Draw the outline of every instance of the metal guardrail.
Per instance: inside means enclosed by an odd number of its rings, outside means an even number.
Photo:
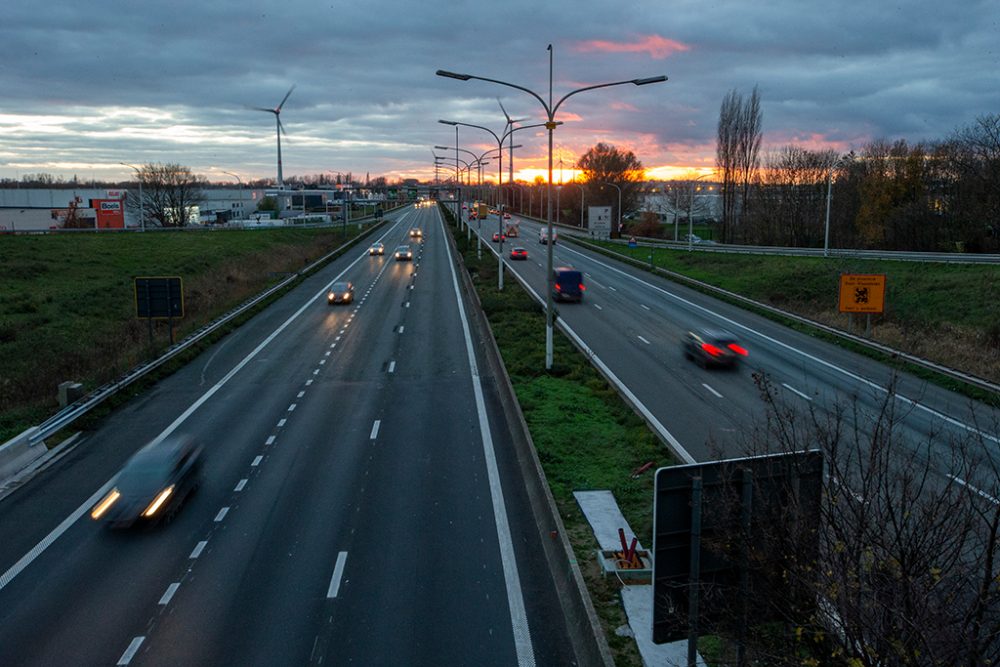
[[[820,330],[826,333],[860,345],[888,356],[897,358],[983,390],[1000,395],[1000,384],[963,372],[836,328],[703,282],[664,268],[654,267],[655,272],[715,294],[731,299]],[[648,263],[612,251],[592,243],[587,239],[573,238],[574,241],[604,254],[644,269],[649,269]]]
[[[160,357],[135,367],[113,381],[99,387],[76,402],[66,407],[34,428],[28,436],[20,435],[0,445],[0,451],[26,439],[29,446],[34,447],[64,428],[116,393],[170,361],[225,325],[291,284],[300,277],[311,273],[320,266],[361,240],[362,234],[319,258],[314,262],[267,289],[193,332],[171,347]],[[384,223],[393,222],[385,218],[370,227],[369,232]]]

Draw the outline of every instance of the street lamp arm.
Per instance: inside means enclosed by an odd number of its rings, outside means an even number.
[[[463,122],[439,120],[440,123],[450,125],[470,127],[486,131],[490,133],[498,143],[502,142],[501,138],[497,136],[495,132],[488,128],[483,126]],[[507,138],[505,134],[503,138]]]
[[[547,116],[551,119],[555,112],[550,112],[548,104],[537,94],[533,91],[525,87],[516,84],[489,78],[474,75],[453,73],[445,70],[437,70],[436,75],[466,81],[473,79],[494,83],[517,89],[527,93],[532,96],[540,102],[545,110]]]
[[[637,86],[666,81],[667,76],[659,76],[640,79],[635,79],[594,85],[581,88],[572,91],[563,96],[554,106],[550,115],[554,118],[556,112],[559,108],[568,98],[581,92],[631,83]]]
[[[535,123],[537,124],[524,125],[516,128],[512,127],[499,139],[501,143],[511,136],[514,132],[526,129],[534,128],[539,127],[548,127],[548,123]],[[553,124],[557,126],[564,123],[561,121],[557,121]]]

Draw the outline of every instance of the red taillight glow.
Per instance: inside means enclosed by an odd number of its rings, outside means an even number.
[[[748,354],[747,350],[735,343],[730,343],[727,347],[734,352],[742,356],[747,356]]]
[[[580,291],[585,291],[586,289],[587,288],[583,285],[585,284],[580,283],[579,286]]]
[[[715,346],[708,343],[702,343],[701,347],[704,351],[713,356],[718,356],[722,354],[722,350]]]
[[[561,291],[561,286],[557,283],[555,283],[554,287],[556,291]]]

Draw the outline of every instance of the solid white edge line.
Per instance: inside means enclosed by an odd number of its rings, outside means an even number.
[[[640,284],[655,290],[671,298],[719,319],[728,324],[757,336],[776,345],[864,384],[873,389],[888,394],[888,389],[875,382],[825,360],[805,352],[745,325],[688,300],[630,274],[568,247],[567,250],[608,269],[618,273]],[[898,399],[946,422],[996,443],[1000,443],[1000,437],[990,435],[978,429],[907,397],[897,392],[892,395]]]
[[[220,509],[213,521],[217,523],[222,521],[228,513],[230,507],[227,506]]]
[[[207,540],[202,540],[204,541],[199,541],[189,556],[189,559],[197,559],[201,554],[204,549],[207,545]]]
[[[149,444],[160,443],[184,423],[189,417],[241,370],[319,298],[325,296],[326,286],[305,301],[303,305],[260,343],[242,360],[180,415]],[[114,476],[98,490],[4,573],[0,578],[0,591],[4,588],[83,515],[112,487]],[[352,262],[330,282],[336,282],[366,255],[361,255]],[[399,219],[380,238],[384,238],[400,224]]]
[[[170,601],[180,586],[180,582],[176,582],[170,584],[157,604],[161,605],[167,605]]]
[[[811,402],[812,398],[802,392],[798,390],[786,383],[781,383],[783,387],[794,393],[804,399]]]
[[[1000,504],[1000,500],[994,497],[971,484],[956,476],[949,474],[947,476],[962,485],[965,486],[985,499],[995,504]]]
[[[702,383],[703,388],[704,387],[710,392],[718,398],[723,398],[722,394],[717,391],[706,383]]]
[[[146,636],[136,636],[131,642],[116,664],[116,665],[121,666],[128,665],[137,652],[144,640]]]
[[[340,551],[338,555],[327,593],[327,598],[330,599],[336,598],[338,594],[346,561],[347,555],[347,551]]]
[[[535,662],[528,623],[512,540],[490,427],[468,322],[454,265],[455,261],[450,246],[446,243],[449,260],[448,264],[450,271],[465,342],[473,386],[495,520],[507,594],[514,641],[519,667],[533,667]],[[438,213],[438,219],[443,230],[443,220]]]
[[[374,440],[377,438],[380,426],[380,420],[375,420],[372,427],[370,435],[370,440]]]

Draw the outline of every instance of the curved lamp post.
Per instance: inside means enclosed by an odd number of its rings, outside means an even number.
[[[479,80],[518,89],[534,97],[542,106],[547,118],[545,126],[548,130],[548,195],[547,228],[550,239],[552,234],[552,209],[553,133],[556,126],[555,115],[562,104],[569,98],[582,92],[630,83],[639,86],[667,81],[667,76],[659,76],[619,81],[588,86],[571,91],[554,103],[552,91],[553,49],[551,43],[547,48],[550,54],[549,71],[549,89],[548,102],[538,94],[526,87],[501,80],[444,70],[437,70],[436,75],[463,81]],[[547,247],[546,335],[546,370],[551,369],[553,353],[553,305],[552,300],[553,278],[552,274],[553,262],[552,244],[548,242]]]
[[[616,189],[618,193],[618,218],[617,231],[621,234],[622,224],[622,191],[620,186],[607,182],[600,182],[599,185],[607,185]]]

